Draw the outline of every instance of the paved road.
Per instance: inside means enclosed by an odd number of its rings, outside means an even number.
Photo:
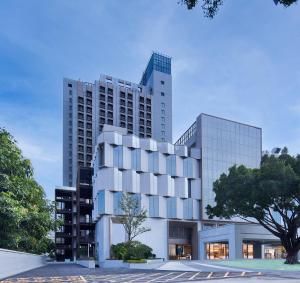
[[[205,280],[221,279],[246,278],[252,276],[259,277],[263,275],[254,272],[227,271],[223,270],[211,271],[202,271],[199,268],[197,271],[155,270],[139,270],[117,269],[89,269],[73,264],[53,264],[33,270],[32,270],[5,280],[2,282],[20,282],[24,283],[39,282],[87,282],[120,283],[137,283],[180,282],[197,282]],[[211,268],[207,266],[204,268]]]

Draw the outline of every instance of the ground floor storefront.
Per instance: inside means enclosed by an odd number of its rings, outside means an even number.
[[[229,224],[221,227],[204,230],[199,232],[199,249],[200,259],[259,259],[257,258],[266,259],[280,259],[285,257],[285,253],[284,249],[281,245],[279,239],[270,233],[260,225],[248,224]]]

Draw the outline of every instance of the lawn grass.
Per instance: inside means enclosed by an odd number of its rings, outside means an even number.
[[[224,260],[214,262],[217,264],[233,267],[241,268],[260,269],[272,270],[285,271],[300,271],[300,264],[299,264],[292,265],[284,264],[284,260],[279,259],[277,260],[252,259],[242,259],[240,260]]]

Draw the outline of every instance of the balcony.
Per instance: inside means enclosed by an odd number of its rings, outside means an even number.
[[[56,201],[72,201],[72,197],[70,196],[56,196]]]
[[[57,213],[72,213],[72,208],[69,208],[57,207],[56,210]]]
[[[94,243],[95,240],[93,235],[88,235],[84,236],[80,236],[79,238],[79,242],[82,243]]]
[[[65,232],[56,232],[56,237],[59,238],[57,237],[61,238],[68,237],[72,237],[72,233],[71,232],[67,232],[63,231]]]
[[[92,199],[88,199],[80,198],[80,205],[88,205],[89,206],[93,204],[93,203]]]

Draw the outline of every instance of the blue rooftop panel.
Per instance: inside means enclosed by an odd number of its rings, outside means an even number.
[[[151,57],[144,73],[143,74],[141,81],[141,82],[142,85],[146,85],[153,71],[154,70],[168,74],[171,74],[171,57],[170,57],[157,53],[154,52]]]

